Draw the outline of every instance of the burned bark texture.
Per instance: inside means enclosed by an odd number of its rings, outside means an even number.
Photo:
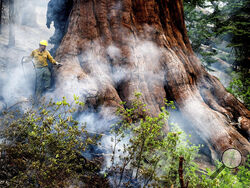
[[[68,29],[57,51],[56,59],[64,65],[58,71],[57,91],[65,95],[69,89],[76,94],[86,98],[87,102],[98,108],[103,116],[109,115],[110,111],[114,111],[122,100],[129,103],[134,97],[134,92],[141,92],[143,100],[151,111],[151,116],[160,113],[160,107],[164,106],[164,98],[171,99],[175,101],[178,108],[182,114],[191,124],[197,135],[204,138],[211,149],[219,154],[228,148],[234,147],[239,149],[246,156],[250,150],[250,145],[248,141],[250,126],[249,120],[250,114],[247,108],[231,94],[229,94],[217,78],[208,74],[192,50],[187,34],[185,25],[182,0],[146,0],[75,0],[70,16]],[[233,127],[239,118],[244,119],[244,125],[239,123]],[[140,52],[144,50],[143,45],[149,46],[144,54]],[[119,76],[126,74],[122,79],[117,79],[115,72]],[[152,51],[157,47],[157,52]]]

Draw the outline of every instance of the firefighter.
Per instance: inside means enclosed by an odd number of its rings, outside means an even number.
[[[42,95],[42,93],[49,89],[51,84],[51,73],[48,67],[48,65],[47,60],[48,60],[53,64],[58,65],[56,66],[60,66],[62,65],[55,60],[53,58],[50,54],[46,49],[48,43],[46,40],[42,40],[39,44],[39,48],[35,50],[33,50],[29,58],[26,58],[24,61],[26,62],[31,60],[32,59],[33,59],[35,68],[36,70],[36,85],[35,94],[37,98],[40,98]]]

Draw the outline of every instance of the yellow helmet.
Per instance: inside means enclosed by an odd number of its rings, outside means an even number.
[[[42,40],[42,42],[41,40],[39,44],[41,45],[48,46],[48,42],[46,40]]]

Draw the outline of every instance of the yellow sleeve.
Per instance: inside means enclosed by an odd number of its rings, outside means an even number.
[[[47,50],[47,55],[48,53],[47,57],[51,63],[56,64],[56,60],[53,59],[53,58]]]
[[[34,51],[31,51],[33,52],[29,55],[32,57],[34,57]]]
[[[31,56],[25,56],[27,57],[23,58],[23,62],[25,63],[29,62],[33,59],[34,55],[34,51],[31,51],[33,52],[29,55]]]

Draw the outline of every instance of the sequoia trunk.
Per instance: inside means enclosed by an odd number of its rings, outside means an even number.
[[[196,133],[205,139],[211,149],[219,153],[230,147],[237,147],[245,156],[250,150],[250,145],[247,139],[250,133],[249,124],[249,112],[244,105],[226,90],[217,78],[208,74],[192,51],[185,26],[182,0],[119,0],[75,0],[69,20],[69,28],[57,51],[56,59],[64,64],[58,71],[57,90],[66,95],[69,88],[78,95],[86,97],[87,102],[95,107],[99,106],[101,113],[105,116],[119,106],[121,100],[128,102],[134,97],[134,92],[141,92],[143,101],[147,104],[153,115],[157,115],[164,104],[164,98],[174,100],[182,115],[189,121]],[[237,123],[239,116],[246,122],[241,124]]]

